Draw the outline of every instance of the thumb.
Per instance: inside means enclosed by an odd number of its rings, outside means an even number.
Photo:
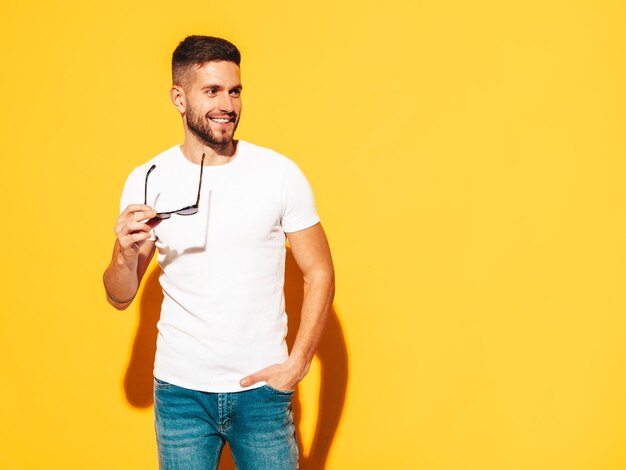
[[[261,370],[247,376],[240,380],[240,386],[245,387],[252,385],[261,381],[265,381],[268,377],[267,368]]]

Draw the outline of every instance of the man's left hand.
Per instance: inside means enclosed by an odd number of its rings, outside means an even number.
[[[306,368],[295,361],[289,359],[283,363],[271,365],[254,373],[247,376],[240,381],[241,387],[247,387],[264,380],[270,387],[280,390],[287,391],[293,391],[298,383],[306,374]]]

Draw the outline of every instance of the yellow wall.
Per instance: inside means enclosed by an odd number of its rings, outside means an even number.
[[[120,191],[130,169],[182,139],[180,118],[167,100],[171,51],[187,34],[213,34],[233,40],[243,51],[244,111],[238,137],[276,149],[296,160],[311,181],[336,262],[337,293],[333,318],[311,373],[300,386],[297,402],[304,468],[318,468],[326,456],[328,469],[509,470],[616,470],[626,468],[626,330],[624,286],[626,279],[625,162],[626,5],[617,1],[502,1],[218,2],[21,2],[5,0],[0,7],[2,115],[0,149],[2,278],[0,424],[0,469],[156,469],[150,374],[159,293],[155,270],[149,273],[144,291],[131,309],[119,313],[105,303],[100,276],[109,260]],[[290,306],[298,303],[297,273],[291,261],[287,287]]]

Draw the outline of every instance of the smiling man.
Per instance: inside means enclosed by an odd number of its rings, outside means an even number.
[[[157,251],[164,297],[159,324],[154,369],[155,423],[160,469],[217,469],[223,445],[228,442],[238,469],[295,469],[299,462],[291,404],[292,396],[298,382],[306,375],[332,304],[334,292],[334,271],[328,243],[315,208],[312,190],[296,163],[281,154],[233,137],[241,115],[240,52],[227,40],[205,36],[190,36],[180,43],[173,54],[171,100],[183,119],[184,143],[168,149],[130,172],[123,190],[112,259],[103,276],[108,303],[121,310],[131,305],[153,254]],[[287,322],[283,292],[286,238],[304,278],[304,294],[300,326],[291,352],[285,342]]]

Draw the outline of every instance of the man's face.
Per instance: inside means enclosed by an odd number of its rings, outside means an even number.
[[[192,70],[193,75],[188,86],[184,86],[187,103],[184,116],[187,126],[193,134],[207,145],[216,148],[226,148],[231,142],[238,124],[242,108],[240,70],[238,65],[232,62],[224,61],[212,61]]]

